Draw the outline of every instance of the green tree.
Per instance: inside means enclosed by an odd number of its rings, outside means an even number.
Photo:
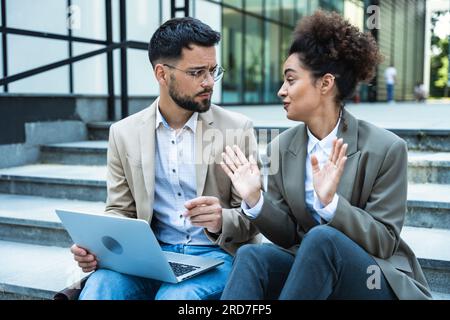
[[[448,93],[447,82],[448,84],[449,64],[449,41],[448,37],[443,39],[438,37],[434,32],[435,25],[439,18],[441,16],[449,12],[447,11],[438,11],[433,14],[432,19],[432,43],[431,45],[433,53],[431,57],[430,76],[430,96],[441,97],[446,96]]]

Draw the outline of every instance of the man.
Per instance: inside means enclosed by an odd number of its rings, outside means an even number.
[[[222,259],[224,264],[206,273],[177,284],[162,283],[154,280],[136,277],[102,269],[96,270],[88,279],[79,299],[219,299],[231,269],[232,255],[240,245],[258,241],[255,228],[240,215],[241,199],[233,188],[229,179],[219,166],[220,156],[230,139],[230,133],[239,133],[231,138],[249,154],[256,151],[256,140],[253,134],[252,123],[244,117],[210,104],[214,82],[220,80],[224,70],[217,64],[215,46],[220,41],[220,34],[198,20],[191,18],[178,18],[167,21],[154,34],[149,45],[149,57],[160,88],[160,96],[150,107],[111,126],[110,131],[107,164],[108,169],[107,182],[108,194],[105,212],[148,221],[161,245],[163,250]],[[83,272],[95,271],[97,264],[94,255],[75,245],[71,249]]]
[[[396,77],[396,70],[393,64],[391,63],[389,67],[386,69],[384,74],[385,78],[386,85],[387,91],[387,102],[392,103],[394,103],[394,89]]]

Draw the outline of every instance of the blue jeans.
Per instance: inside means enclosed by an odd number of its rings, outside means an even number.
[[[162,245],[162,250],[225,260],[223,264],[207,272],[176,284],[166,283],[155,280],[134,276],[128,275],[105,269],[100,269],[94,272],[88,279],[79,297],[80,300],[204,300],[219,299],[221,295],[232,267],[232,256],[227,253],[219,247],[209,246],[169,245]]]
[[[387,84],[387,101],[389,102],[394,100],[394,84]]]
[[[288,300],[339,299],[397,299],[375,261],[369,254],[353,241],[341,232],[330,226],[323,225],[312,228],[305,236],[295,256],[288,252],[272,244],[252,245],[242,246],[237,252],[230,277],[222,296],[222,300],[251,300],[274,299]],[[379,281],[374,289],[370,276],[374,273],[367,271],[378,268]]]

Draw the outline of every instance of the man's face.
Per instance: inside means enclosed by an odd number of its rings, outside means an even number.
[[[211,99],[213,91],[214,81],[209,72],[215,68],[217,64],[216,59],[216,52],[215,47],[204,47],[195,45],[191,45],[192,50],[183,48],[181,59],[171,67],[168,67],[170,74],[170,80],[168,84],[168,92],[170,96],[175,102],[179,106],[187,110],[197,112],[205,112],[209,110],[211,103]]]

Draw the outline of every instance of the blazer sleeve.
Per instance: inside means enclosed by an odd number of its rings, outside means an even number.
[[[114,125],[110,127],[108,148],[107,153],[107,199],[105,212],[109,214],[113,214],[133,218],[137,218],[135,201],[133,197],[125,175],[123,165],[117,145],[115,133]]]
[[[231,208],[226,208],[222,209],[222,230],[220,235],[215,235],[209,232],[205,229],[205,231],[210,238],[215,244],[222,245],[226,243],[244,243],[255,237],[259,232],[254,224],[253,226],[242,211],[241,206],[242,199],[232,184],[231,189],[231,195],[230,204]],[[242,135],[240,139],[239,146],[247,158],[252,154],[256,160],[257,158],[257,145],[256,138],[253,131],[253,125],[251,121],[247,121]]]
[[[267,192],[263,192],[264,202],[260,214],[252,222],[257,226],[260,231],[267,239],[280,246],[285,248],[289,248],[300,243],[300,240],[297,233],[297,225],[296,220],[284,198],[282,186],[281,155],[279,145],[279,139],[276,139],[267,146],[267,154],[271,155],[273,151],[277,152],[277,157],[270,157],[271,161],[279,161],[278,169],[275,173],[268,176],[268,181]]]
[[[406,212],[407,196],[407,148],[406,143],[402,140],[396,140],[388,150],[376,178],[367,202],[364,208],[353,206],[343,197],[339,197],[336,213],[334,217],[329,223],[329,225],[341,231],[361,246],[371,255],[384,259],[391,257],[397,249],[400,242],[400,234]]]

